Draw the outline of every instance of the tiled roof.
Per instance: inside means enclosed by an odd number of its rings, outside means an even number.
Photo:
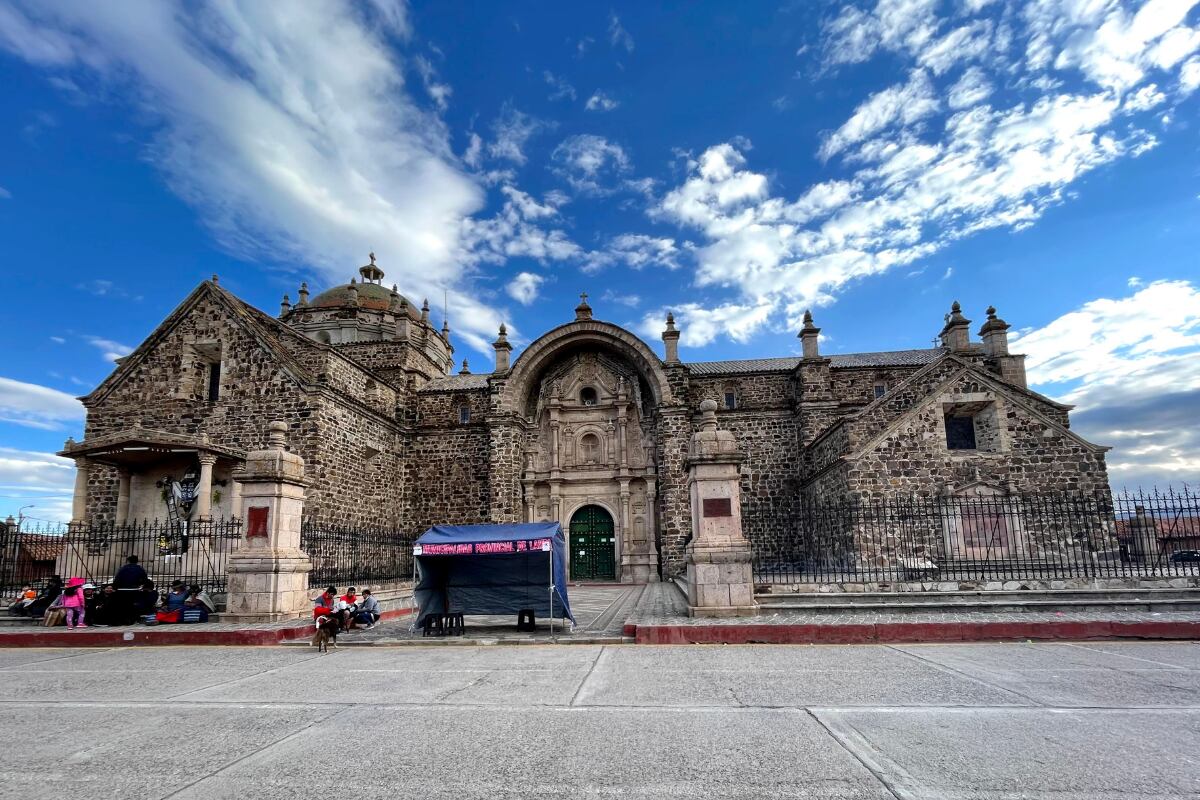
[[[931,363],[944,352],[941,348],[921,349],[829,355],[832,368],[881,367],[908,366],[918,367]],[[798,357],[697,362],[686,364],[693,375],[727,374],[751,372],[789,372],[795,369],[802,360]]]
[[[488,388],[488,374],[468,374],[466,375],[451,375],[435,378],[418,390],[422,392],[449,391],[456,391]]]
[[[56,561],[64,549],[64,537],[49,535],[22,533],[19,540],[20,545],[29,559],[35,561]]]

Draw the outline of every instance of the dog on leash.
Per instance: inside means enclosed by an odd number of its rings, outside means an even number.
[[[337,618],[323,615],[318,617],[315,624],[316,632],[310,645],[316,645],[319,652],[327,652],[331,643],[336,650],[337,646],[336,640],[339,629]]]

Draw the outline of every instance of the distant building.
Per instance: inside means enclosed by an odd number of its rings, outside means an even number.
[[[595,318],[585,296],[570,320],[537,338],[510,364],[511,347],[501,326],[492,373],[471,373],[465,360],[456,375],[449,327],[392,289],[372,256],[360,278],[312,297],[302,284],[296,305],[286,295],[276,319],[250,306],[213,281],[204,282],[88,397],[85,438],[62,451],[77,462],[76,518],[114,522],[161,517],[167,512],[161,478],[198,474],[197,518],[231,516],[239,506],[236,472],[247,450],[262,446],[270,420],[287,420],[291,447],[304,457],[311,482],[306,514],[351,525],[378,524],[415,532],[437,523],[556,520],[571,528],[573,576],[640,582],[679,568],[691,524],[685,460],[702,399],[717,401],[719,425],[733,432],[745,454],[741,491],[744,533],[758,549],[793,537],[800,509],[820,500],[920,495],[1001,497],[1018,493],[1107,491],[1105,448],[1088,442],[1069,430],[1068,407],[1027,389],[1023,356],[1008,352],[1007,325],[989,308],[976,343],[957,301],[946,319],[937,348],[829,355],[819,353],[819,330],[805,313],[800,356],[684,364],[677,355],[680,332],[668,314],[661,354],[629,330]],[[969,552],[970,525],[955,528]]]

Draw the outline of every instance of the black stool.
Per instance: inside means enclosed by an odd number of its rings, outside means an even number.
[[[534,611],[530,609],[524,609],[519,611],[517,625],[518,631],[532,631],[536,630]]]
[[[445,636],[444,615],[431,614],[427,614],[423,621],[423,628],[424,626],[423,636]]]
[[[465,634],[465,628],[464,615],[461,613],[451,613],[443,615],[444,625],[444,635],[451,636],[460,636]]]

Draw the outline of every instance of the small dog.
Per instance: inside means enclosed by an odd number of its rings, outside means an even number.
[[[336,639],[340,628],[336,618],[323,615],[318,617],[315,624],[316,630],[310,646],[315,644],[318,648],[318,652],[327,652],[331,643],[334,649],[337,649]]]

